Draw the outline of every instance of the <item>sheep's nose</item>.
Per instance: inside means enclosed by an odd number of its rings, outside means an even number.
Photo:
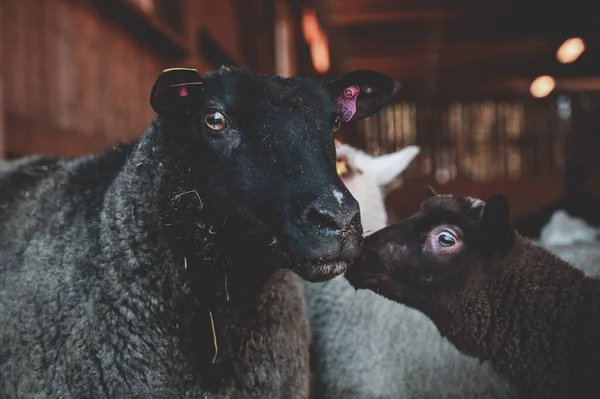
[[[333,197],[321,197],[312,202],[306,209],[303,214],[303,221],[308,224],[322,228],[327,228],[336,231],[344,231],[349,227],[351,223],[355,223],[356,227],[360,226],[360,216],[358,203],[354,198],[344,195],[338,191],[334,191]]]

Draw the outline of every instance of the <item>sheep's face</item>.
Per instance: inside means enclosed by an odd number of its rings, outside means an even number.
[[[381,230],[367,237],[361,258],[346,272],[346,277],[354,287],[370,289],[390,299],[417,308],[427,314],[449,308],[445,305],[470,292],[471,287],[492,278],[495,272],[493,265],[506,255],[513,244],[515,234],[510,222],[507,203],[503,196],[494,196],[486,203],[478,199],[445,195],[434,195],[423,203],[419,212],[411,217]]]
[[[385,106],[397,93],[400,85],[392,79],[373,71],[358,71],[326,84],[307,79],[254,75],[246,71],[228,68],[222,68],[203,77],[189,70],[165,71],[158,79],[153,90],[152,103],[155,110],[168,122],[181,123],[186,147],[181,156],[190,160],[190,172],[198,175],[201,186],[209,189],[201,195],[216,205],[219,213],[227,216],[226,230],[244,233],[240,237],[276,255],[282,265],[290,267],[307,280],[316,281],[329,279],[345,271],[347,266],[360,252],[362,229],[357,202],[347,190],[336,172],[333,134],[342,123],[367,117]]]

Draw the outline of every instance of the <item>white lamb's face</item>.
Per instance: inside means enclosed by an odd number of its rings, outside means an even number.
[[[419,148],[415,146],[410,146],[391,154],[375,157],[346,144],[337,143],[336,148],[338,173],[349,191],[359,203],[363,228],[366,234],[379,230],[387,225],[387,216],[382,189],[404,171],[419,152]]]

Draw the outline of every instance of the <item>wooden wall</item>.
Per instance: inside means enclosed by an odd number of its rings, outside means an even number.
[[[243,54],[240,31],[240,26],[237,21],[236,10],[237,0],[219,0],[203,7],[201,17],[204,22],[204,25],[211,35],[223,48],[234,61],[238,64],[243,64]]]
[[[89,5],[81,1],[57,0],[5,0],[2,18],[3,54],[5,85],[6,150],[19,155],[40,152],[66,156],[91,152],[111,145],[120,140],[126,140],[139,136],[154,115],[148,103],[151,84],[165,65],[155,55],[125,35],[120,27],[111,25],[99,17]]]
[[[121,141],[130,140],[140,135],[155,115],[149,104],[149,93],[157,74],[166,67],[181,66],[196,67],[201,73],[220,66],[208,61],[207,53],[212,51],[213,59],[229,59],[235,66],[247,66],[260,72],[270,73],[274,70],[272,26],[256,16],[269,15],[270,0],[228,0],[221,2],[206,0],[179,0],[182,8],[182,29],[170,29],[157,18],[147,17],[146,5],[152,1],[122,0],[1,0],[0,21],[0,94],[4,75],[4,97],[0,96],[0,153],[13,157],[34,153],[70,156],[95,152]],[[214,45],[209,49],[202,48],[200,41],[201,32],[208,33]],[[240,14],[240,3],[244,3],[245,15]],[[258,26],[255,36],[247,33]],[[253,63],[249,63],[248,54],[254,56]],[[264,6],[256,8],[247,3]],[[246,51],[251,44],[253,52]]]
[[[425,197],[423,187],[427,184],[434,186],[442,192],[460,195],[469,195],[486,199],[497,193],[505,194],[509,199],[514,217],[518,218],[553,203],[564,195],[565,140],[571,133],[569,121],[558,114],[556,97],[541,100],[517,99],[485,99],[434,103],[404,102],[387,107],[372,117],[358,123],[355,135],[362,140],[355,140],[356,145],[366,148],[367,152],[378,155],[392,152],[409,145],[418,145],[422,151],[402,175],[404,185],[387,196],[388,211],[392,220],[409,216],[417,210]]]

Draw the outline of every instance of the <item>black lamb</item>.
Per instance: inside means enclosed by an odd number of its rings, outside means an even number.
[[[486,203],[476,198],[433,194],[422,206],[420,212],[405,220],[381,230],[367,238],[359,261],[345,275],[354,287],[370,289],[391,300],[411,306],[428,316],[436,325],[440,333],[464,353],[490,363],[513,383],[523,398],[596,398],[600,396],[600,280],[588,277],[581,271],[518,234],[513,228],[510,220],[508,203],[502,195],[492,196]]]
[[[152,90],[150,102],[159,115],[140,139],[94,155],[69,160],[35,156],[3,166],[0,176],[0,398],[307,398],[309,337],[301,282],[290,270],[309,281],[323,281],[340,274],[360,252],[362,233],[358,206],[336,173],[333,134],[341,123],[367,117],[383,107],[397,94],[399,83],[373,71],[358,71],[326,84],[307,79],[257,75],[244,70],[222,68],[202,76],[193,69],[169,69],[160,74]]]

